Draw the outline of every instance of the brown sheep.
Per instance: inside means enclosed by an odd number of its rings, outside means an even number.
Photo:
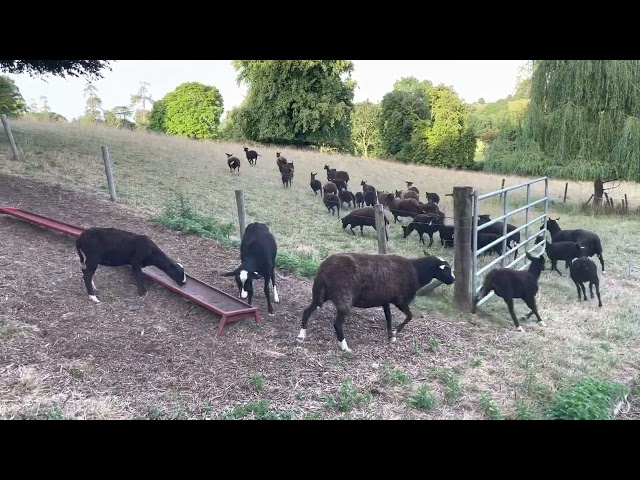
[[[285,188],[291,188],[291,185],[293,176],[293,172],[292,168],[288,165],[287,165],[283,167],[282,166],[281,175],[283,186]]]
[[[356,235],[353,229],[355,227],[360,226],[361,234],[363,236],[363,226],[369,226],[373,228],[377,231],[375,220],[375,207],[369,206],[363,208],[352,210],[347,216],[342,219],[343,230],[346,229],[347,225],[350,225],[351,231],[353,235]],[[385,223],[385,234],[388,242],[388,233],[386,229],[389,222],[385,215],[384,219]]]
[[[315,178],[317,174],[318,173],[311,173],[311,176],[310,185],[316,196],[317,196],[319,191],[322,195],[322,186],[320,181]]]
[[[404,182],[408,185],[407,186],[409,191],[413,191],[417,194],[419,195],[419,191],[417,187],[413,187],[413,182],[407,181]]]
[[[311,304],[303,312],[300,331],[296,340],[303,341],[306,337],[307,324],[312,313],[327,301],[332,301],[337,311],[334,326],[340,349],[344,352],[351,352],[344,337],[343,324],[352,307],[361,308],[383,307],[386,321],[388,338],[392,342],[396,342],[396,337],[413,317],[410,306],[418,290],[431,282],[434,278],[449,286],[456,280],[448,263],[437,256],[428,256],[417,258],[408,258],[393,254],[337,253],[328,257],[320,264],[314,279]],[[391,303],[407,316],[394,330],[392,327]]]
[[[328,193],[333,193],[337,195],[338,191],[338,190],[335,184],[331,182],[329,182],[324,186],[323,191],[323,195],[325,195]]]
[[[372,191],[376,191],[376,188],[372,185],[368,185],[366,181],[362,180],[361,183],[363,193],[370,190]]]
[[[395,224],[397,221],[398,217],[414,217],[419,214],[423,213],[417,200],[413,199],[405,199],[393,198],[392,194],[388,194],[385,200],[385,204],[393,215]]]
[[[334,193],[325,193],[323,201],[328,211],[335,215],[335,211],[337,208],[337,215],[340,219],[340,204],[341,206],[340,198]]]
[[[355,197],[353,193],[349,191],[345,188],[341,188],[339,191],[338,195],[341,201],[341,205],[343,203],[347,203],[348,208],[352,208],[352,204],[355,208]]]
[[[277,165],[280,171],[281,171],[281,167],[282,167],[288,163],[287,159],[285,157],[281,156],[280,152],[278,152],[276,153],[277,159]]]
[[[362,208],[363,207],[365,202],[364,200],[364,196],[362,192],[356,192],[355,195],[355,199],[356,205],[358,208]]]
[[[415,192],[410,190],[406,192],[402,195],[402,197],[403,199],[412,198],[418,201],[419,201],[419,195]]]
[[[230,154],[226,153],[227,157],[227,163],[230,169],[230,173],[233,173],[237,168],[237,175],[239,175],[240,171],[240,166],[241,164],[239,159],[232,154]]]
[[[341,180],[348,184],[350,178],[348,173],[345,171],[338,171],[335,169],[331,169],[326,163],[324,168],[327,172],[327,180],[330,181]]]

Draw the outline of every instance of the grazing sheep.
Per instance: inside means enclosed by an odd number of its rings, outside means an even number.
[[[374,207],[369,206],[362,208],[353,210],[346,216],[342,219],[343,231],[349,225],[353,235],[356,235],[353,229],[358,226],[360,227],[361,235],[364,236],[363,231],[363,226],[369,226],[373,228],[377,231],[375,220],[375,211]],[[385,233],[387,240],[389,239],[387,229],[389,222],[385,215],[384,219],[385,223]]]
[[[596,234],[590,231],[582,229],[562,230],[558,223],[560,216],[555,220],[548,218],[546,224],[546,228],[550,233],[552,242],[567,241],[572,241],[578,243],[582,246],[586,247],[583,256],[590,257],[597,255],[600,261],[602,268],[602,274],[605,274],[605,268],[603,256],[603,251],[600,237]],[[539,229],[542,230],[545,228],[544,222]]]
[[[511,224],[507,224],[507,247],[512,248],[519,245],[520,241],[520,232],[514,232],[517,227]],[[504,223],[499,221],[479,231],[478,233],[493,233],[503,236]],[[480,226],[491,221],[490,218],[490,214],[478,215],[478,220],[477,225]],[[517,248],[514,252],[514,260],[517,258],[518,250]],[[509,232],[513,232],[510,235]]]
[[[578,294],[578,300],[580,301],[581,297],[580,292],[581,288],[584,297],[584,301],[587,301],[586,293],[585,289],[584,282],[589,282],[590,297],[594,299],[593,288],[594,284],[599,302],[599,307],[602,307],[602,303],[599,288],[599,281],[596,264],[591,259],[584,257],[580,257],[573,261],[570,266],[570,276],[576,286]]]
[[[331,182],[328,182],[324,187],[323,192],[326,196],[327,193],[332,193],[337,194],[338,192],[338,190],[335,184]]]
[[[364,192],[363,197],[364,201],[367,206],[372,206],[377,204],[378,202],[378,198],[376,194],[375,190],[368,190]]]
[[[240,166],[241,164],[239,159],[232,154],[225,153],[228,156],[227,163],[230,169],[230,173],[233,173],[237,168],[237,175],[239,175],[240,171]]]
[[[246,147],[243,147],[246,155],[247,161],[248,159],[249,164],[255,166],[257,163],[257,157],[262,156],[259,154],[254,150],[250,150]]]
[[[341,203],[346,203],[348,204],[348,208],[352,208],[352,203],[355,208],[355,197],[352,192],[349,191],[345,188],[340,189],[340,190],[338,195],[340,199]]]
[[[327,180],[330,181],[341,180],[348,184],[350,178],[348,173],[345,171],[338,171],[335,169],[330,169],[327,164],[323,167],[327,172]]]
[[[355,193],[355,199],[356,205],[358,208],[362,208],[363,207],[365,202],[363,193],[358,191],[358,192]]]
[[[164,253],[148,236],[110,227],[92,227],[82,232],[77,238],[75,243],[80,262],[86,289],[90,299],[96,303],[100,303],[96,295],[93,277],[99,265],[115,267],[126,265],[130,265],[132,269],[132,274],[135,280],[139,295],[143,296],[147,291],[143,282],[142,268],[149,266],[154,266],[161,270],[181,287],[188,281],[183,267]]]
[[[557,263],[560,259],[565,261],[565,269],[571,265],[573,259],[579,258],[583,256],[586,248],[575,242],[561,241],[560,242],[546,243],[545,251],[550,261],[551,259],[551,271],[555,271],[562,277],[562,273],[557,269]]]
[[[394,224],[398,221],[398,217],[414,217],[422,212],[418,201],[414,199],[405,199],[393,198],[390,193],[385,200],[387,206],[394,217]]]
[[[409,191],[413,191],[417,194],[419,195],[419,191],[417,187],[412,186],[413,184],[413,182],[407,181],[404,182],[407,184],[407,188]]]
[[[310,187],[311,187],[314,192],[314,195],[318,196],[318,191],[322,196],[322,186],[320,181],[315,178],[317,174],[318,173],[311,173]]]
[[[425,192],[426,198],[427,198],[429,202],[435,203],[437,205],[439,204],[440,198],[437,193],[431,192]]]
[[[485,247],[491,243],[499,239],[502,236],[497,234],[488,232],[480,231],[477,235],[477,249],[479,250]],[[484,252],[484,256],[490,255],[492,251],[496,253],[499,257],[503,252],[502,248],[502,244],[503,243],[499,242]]]
[[[420,237],[419,241],[425,244],[423,236],[425,233],[429,236],[430,242],[427,248],[433,246],[433,234],[439,230],[444,221],[444,217],[439,215],[429,214],[417,214],[408,225],[402,225],[403,233],[403,238],[407,238],[414,230],[417,231]]]
[[[546,326],[538,314],[535,297],[539,289],[538,282],[541,272],[545,270],[545,259],[543,254],[538,257],[534,257],[527,251],[526,256],[531,262],[527,271],[516,270],[508,268],[496,268],[489,271],[484,280],[483,285],[474,303],[476,303],[493,290],[497,296],[502,297],[508,308],[512,319],[518,331],[524,332],[523,327],[519,323],[514,311],[513,299],[517,298],[522,299],[531,310],[526,316],[527,320],[534,313],[540,326]]]
[[[334,193],[326,193],[326,191],[324,196],[323,201],[327,209],[335,216],[335,210],[337,207],[337,215],[340,219],[340,204],[341,206],[340,198]]]
[[[454,247],[454,225],[439,225],[439,234],[442,248]]]
[[[375,192],[377,189],[372,185],[368,185],[366,181],[362,180],[361,182],[362,190],[363,193],[368,191],[370,190]]]
[[[253,292],[252,281],[264,277],[264,291],[270,316],[274,314],[269,291],[269,282],[272,282],[274,302],[279,304],[279,298],[276,287],[275,278],[275,263],[277,252],[277,242],[265,223],[253,222],[246,226],[241,242],[240,250],[241,264],[233,270],[220,275],[224,277],[234,276],[242,299],[247,299],[247,303],[252,304]]]
[[[393,254],[337,253],[328,257],[320,264],[313,283],[311,304],[303,312],[300,331],[296,340],[303,341],[306,337],[306,331],[309,318],[313,312],[327,301],[331,301],[335,306],[337,313],[334,325],[340,349],[344,352],[351,352],[344,337],[343,324],[352,307],[361,308],[383,307],[386,320],[388,337],[391,342],[396,342],[396,337],[413,317],[409,306],[414,299],[417,291],[435,279],[450,286],[454,282],[455,278],[448,263],[439,257],[431,256],[416,258],[407,258]],[[391,303],[406,315],[404,321],[398,325],[396,329],[392,329]]]
[[[288,163],[286,166],[282,167],[281,174],[282,181],[284,189],[285,188],[291,188],[291,186],[293,175],[293,171],[291,167],[290,167]]]

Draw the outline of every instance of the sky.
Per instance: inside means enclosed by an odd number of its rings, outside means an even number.
[[[354,71],[351,77],[358,82],[354,102],[368,100],[379,102],[385,94],[391,90],[395,81],[402,77],[413,76],[420,80],[429,80],[435,85],[442,83],[452,87],[466,103],[476,102],[481,96],[487,102],[492,102],[513,94],[520,68],[526,64],[527,60],[354,60]],[[150,84],[148,88],[154,101],[159,99],[182,83],[193,81],[216,86],[223,96],[224,108],[227,112],[242,102],[246,93],[246,86],[236,84],[237,75],[229,60],[123,60],[111,63],[112,71],[103,71],[104,78],[94,82],[105,109],[129,104],[130,96],[138,90],[143,80]],[[69,121],[82,115],[85,105],[83,90],[86,83],[86,78],[74,78],[64,79],[51,76],[32,78],[27,74],[7,75],[14,80],[27,104],[36,103],[42,105],[41,97],[45,96],[51,110],[64,116]]]

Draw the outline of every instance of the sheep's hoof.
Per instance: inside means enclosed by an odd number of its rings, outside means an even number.
[[[524,333],[525,331],[523,327],[521,326],[519,326],[515,329],[518,331]]]
[[[395,338],[397,334],[397,330],[395,329],[393,330],[392,331],[392,338]]]
[[[546,327],[547,326],[545,322],[543,321],[539,321],[538,324],[543,327]]]
[[[96,304],[97,304],[101,303],[95,295],[90,295],[89,297],[91,301],[92,301]]]
[[[390,342],[393,343],[397,342],[397,338],[394,336],[390,338]]]

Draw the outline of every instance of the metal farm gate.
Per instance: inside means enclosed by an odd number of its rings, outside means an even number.
[[[487,273],[491,268],[499,262],[503,268],[510,268],[524,258],[526,260],[518,270],[522,270],[528,267],[525,252],[532,252],[540,247],[543,254],[546,246],[546,230],[535,229],[533,235],[529,236],[529,227],[539,221],[546,220],[548,214],[549,192],[548,177],[543,177],[537,179],[484,194],[479,195],[477,191],[474,191],[472,201],[472,259],[471,286],[472,298],[476,298],[482,286],[482,281],[480,277]],[[503,205],[503,215],[478,226],[479,208],[480,202],[500,195]],[[498,222],[503,222],[502,237],[481,248],[477,249],[477,233]],[[478,256],[482,254],[502,241],[502,250],[503,254],[478,270]],[[508,193],[526,188],[526,196],[525,205],[509,211]],[[507,232],[508,218],[525,210],[525,223],[511,232]],[[512,248],[507,249],[507,237],[524,229],[524,240]],[[531,186],[544,181],[544,196],[537,200],[531,200]],[[543,202],[545,213],[530,220],[530,209]],[[476,304],[472,301],[472,311],[496,294],[492,292]],[[515,250],[519,250],[520,256],[511,262],[507,264],[507,259]],[[535,244],[535,237],[541,233],[545,234],[542,242]],[[534,239],[534,246],[527,250],[527,244]]]

